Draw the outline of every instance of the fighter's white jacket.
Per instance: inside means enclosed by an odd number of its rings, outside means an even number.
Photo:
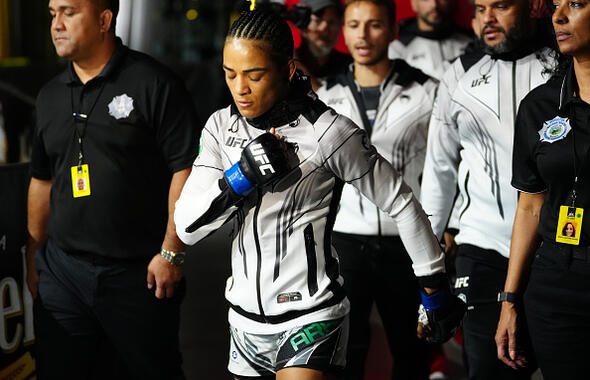
[[[444,271],[443,256],[426,216],[410,189],[387,161],[369,144],[365,133],[349,119],[336,113],[321,102],[310,98],[316,95],[311,92],[305,96],[305,105],[297,110],[290,109],[291,101],[279,103],[270,112],[272,117],[253,120],[243,118],[233,106],[215,112],[209,119],[202,132],[200,153],[176,204],[175,219],[178,235],[185,244],[194,244],[216,230],[230,219],[234,224],[231,261],[233,275],[227,280],[226,297],[231,305],[229,319],[231,324],[246,331],[256,333],[273,333],[310,322],[341,317],[348,312],[348,303],[342,289],[343,280],[339,275],[337,255],[332,249],[330,236],[343,182],[350,183],[397,221],[400,235],[411,257],[416,276],[424,276]],[[227,202],[228,190],[223,180],[224,172],[239,160],[243,147],[250,141],[268,130],[272,125],[283,139],[297,146],[298,166],[273,185],[254,191],[233,205]],[[198,229],[190,233],[185,229],[196,221]]]
[[[381,92],[374,124],[369,127],[369,141],[385,159],[389,161],[417,196],[420,192],[420,185],[426,148],[427,129],[437,82],[401,60],[394,60],[389,74],[380,86]],[[383,235],[387,236],[398,235],[398,230],[395,221],[378,208],[353,185],[345,184],[343,189],[341,202],[333,230],[340,232],[365,235]],[[359,88],[354,78],[351,68],[345,73],[328,81],[318,92],[319,98],[338,113],[351,119],[364,129],[363,116],[366,111],[358,106],[363,103],[359,95]]]
[[[552,67],[553,61],[549,55],[549,48],[535,50],[535,46],[529,46],[529,50],[512,57],[493,57],[478,50],[461,56],[445,74],[439,86],[429,129],[427,150],[421,194],[422,204],[430,219],[435,234],[440,238],[445,228],[453,202],[454,190],[458,183],[463,202],[459,216],[459,234],[455,237],[458,244],[472,244],[482,248],[494,250],[508,258],[513,221],[517,204],[517,192],[510,184],[512,173],[512,153],[515,117],[519,103],[530,90],[546,82],[549,77],[547,70]]]
[[[403,59],[409,64],[414,67],[418,68],[428,75],[440,80],[453,61],[463,53],[468,43],[473,40],[472,36],[454,26],[443,31],[426,32],[420,31],[417,26],[416,19],[412,18],[401,22],[400,27],[399,39],[392,42],[390,45],[388,54],[390,59],[399,58]]]

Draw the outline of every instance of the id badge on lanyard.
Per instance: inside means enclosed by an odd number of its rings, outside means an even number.
[[[89,173],[88,164],[82,164],[84,165],[75,166],[71,167],[71,177],[72,181],[73,197],[77,198],[91,195]]]
[[[89,168],[88,164],[83,164],[84,157],[83,150],[83,142],[88,116],[84,114],[74,112],[73,115],[76,122],[81,121],[83,126],[80,133],[77,127],[76,132],[78,139],[79,148],[78,165],[71,167],[71,176],[73,195],[74,198],[86,197],[91,195],[90,186],[90,181]]]
[[[87,114],[79,112],[74,112],[73,90],[70,91],[70,98],[75,127],[74,131],[79,145],[78,164],[71,167],[71,176],[73,195],[74,198],[86,197],[91,195],[89,165],[84,163],[84,154],[83,143],[88,123],[89,116],[94,109],[100,97],[105,86],[105,82],[103,82],[94,101]]]
[[[579,245],[583,216],[583,209],[570,206],[561,205],[560,208],[556,234],[556,242],[574,245]]]
[[[574,179],[572,189],[567,199],[571,199],[571,204],[561,205],[560,207],[558,220],[556,228],[556,242],[573,245],[579,245],[582,228],[583,215],[584,211],[583,208],[576,207],[578,178],[584,165],[582,163],[581,168],[578,168],[577,159],[575,133],[575,128],[572,128],[573,159]],[[572,112],[574,112],[573,119],[575,119],[575,107]]]

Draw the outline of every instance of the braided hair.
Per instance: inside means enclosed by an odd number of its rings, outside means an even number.
[[[263,10],[255,10],[247,12],[242,12],[235,22],[231,26],[226,37],[226,41],[233,38],[253,40],[261,42],[261,48],[270,54],[274,62],[281,66],[286,65],[293,56],[294,42],[290,28],[286,22],[277,14]]]

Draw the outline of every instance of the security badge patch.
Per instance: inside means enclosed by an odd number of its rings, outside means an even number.
[[[108,106],[109,114],[116,119],[127,118],[134,109],[133,103],[133,99],[125,94],[121,94],[123,95],[115,96],[111,101]]]
[[[540,141],[545,142],[552,143],[560,140],[566,137],[571,130],[570,119],[557,116],[551,120],[545,121],[542,128],[538,132],[540,136]]]

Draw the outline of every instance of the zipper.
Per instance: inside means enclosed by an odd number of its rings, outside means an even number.
[[[441,62],[445,62],[446,61],[442,45],[442,44],[439,40],[438,45],[441,57]]]
[[[257,254],[256,284],[257,298],[260,314],[262,318],[266,320],[262,304],[261,295],[261,286],[260,282],[261,268],[262,255],[261,251],[259,238],[258,233],[258,215],[262,200],[262,196],[261,191],[258,187],[256,188],[257,194],[257,202],[254,214],[253,226],[253,230],[255,243]]]
[[[467,210],[469,207],[471,202],[471,198],[468,189],[468,183],[470,176],[470,175],[469,171],[467,171],[464,183],[464,186],[466,198],[464,201],[465,205],[463,209],[460,213],[459,216],[459,221],[460,221],[463,215]]]
[[[310,297],[314,295],[318,290],[317,271],[317,264],[315,244],[314,234],[313,229],[313,225],[309,223],[304,230],[304,238],[307,258],[308,270],[308,288]]]
[[[513,118],[512,123],[513,125],[516,118],[517,109],[516,92],[516,61],[512,61],[512,90],[513,110]]]

